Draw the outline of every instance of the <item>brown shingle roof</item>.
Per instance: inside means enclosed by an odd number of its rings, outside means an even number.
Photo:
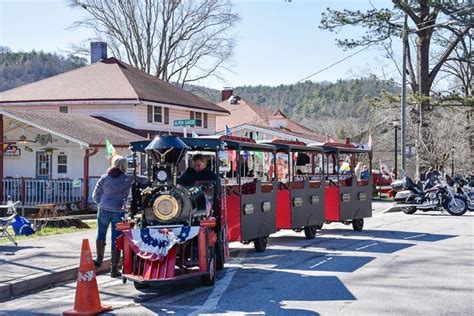
[[[25,123],[45,130],[56,135],[70,139],[77,142],[88,146],[97,145],[104,145],[106,137],[114,145],[128,145],[132,141],[143,140],[143,137],[84,114],[67,114],[55,112],[43,111],[11,110],[11,109],[0,108],[0,114],[21,121]]]
[[[18,103],[59,101],[92,101],[115,100],[136,102],[141,101],[157,102],[193,108],[215,111],[227,114],[228,112],[220,107],[178,87],[139,70],[112,57],[93,64],[70,71],[0,93],[0,103]]]
[[[296,137],[304,138],[312,140],[316,142],[322,142],[322,143],[326,142],[326,137],[322,135],[318,134],[314,132],[310,133],[304,133],[296,132],[292,130],[286,129],[277,128],[255,124],[247,124],[254,126],[264,128],[268,130],[274,131],[276,132],[283,133]]]
[[[269,129],[269,118],[275,117],[276,118],[285,118],[287,123],[286,129],[291,132],[309,135],[313,135],[313,138],[322,139],[326,137],[310,129],[305,127],[298,123],[290,119],[279,110],[272,112],[261,106],[259,106],[244,99],[239,99],[236,104],[231,104],[226,100],[217,104],[219,106],[229,111],[232,115],[226,116],[216,117],[216,131],[221,131],[225,129],[225,125],[230,127],[237,126],[244,124],[249,124],[258,125]],[[284,130],[280,129],[278,130],[282,131]]]

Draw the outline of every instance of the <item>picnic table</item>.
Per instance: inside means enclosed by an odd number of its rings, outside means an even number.
[[[63,206],[65,207],[65,211],[71,211],[72,209],[71,205],[76,205],[77,208],[80,208],[81,200],[76,200],[72,201],[67,201],[55,203],[52,203],[40,204],[36,206],[40,209],[35,217],[36,219],[43,218],[48,219],[46,218],[50,218],[59,217],[60,216],[58,211],[62,211],[64,210],[59,207]]]

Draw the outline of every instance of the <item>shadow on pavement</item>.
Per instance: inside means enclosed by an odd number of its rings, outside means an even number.
[[[243,269],[258,269],[272,271],[280,269],[293,270],[297,273],[302,270],[315,271],[340,272],[353,272],[375,259],[375,257],[367,256],[350,256],[332,253],[307,251],[273,249],[269,248],[263,253],[257,253],[249,249],[245,256],[238,261],[243,265]]]
[[[40,249],[45,247],[29,246],[17,246],[6,244],[0,244],[0,254],[5,253],[5,254],[8,253],[8,255],[11,255],[26,249],[34,249],[32,248]]]
[[[343,238],[327,237],[323,235],[319,235],[314,239],[312,244],[305,243],[308,246],[331,250],[358,251],[380,253],[393,253],[415,245],[411,243],[402,243],[388,242],[372,239],[363,239]],[[299,238],[295,236],[284,236],[271,239],[271,245],[282,245],[291,244],[292,240]]]
[[[458,235],[430,234],[432,233],[418,232],[397,231],[387,230],[367,230],[359,232],[355,232],[355,231],[348,233],[347,230],[341,229],[323,229],[322,234],[337,234],[355,236],[368,236],[376,238],[388,239],[409,240],[422,241],[435,242],[451,238],[458,237]]]

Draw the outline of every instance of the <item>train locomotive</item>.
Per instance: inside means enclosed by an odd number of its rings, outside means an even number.
[[[193,138],[180,138],[170,135],[162,135],[152,140],[132,142],[131,147],[133,154],[133,181],[130,213],[133,219],[119,223],[116,227],[124,233],[118,243],[124,254],[122,277],[124,281],[131,280],[138,290],[154,283],[200,276],[204,285],[214,285],[216,278],[216,271],[224,268],[224,264],[229,258],[229,242],[254,243],[256,252],[266,251],[268,237],[280,229],[304,230],[306,239],[316,238],[316,230],[322,228],[323,223],[338,222],[353,225],[354,230],[363,230],[364,218],[372,217],[372,182],[370,174],[372,159],[371,150],[357,148],[347,140],[345,144],[332,142],[321,145],[306,145],[297,141],[274,140],[266,143],[258,143],[249,138],[227,135],[221,135]],[[214,181],[195,181],[191,183],[179,182],[178,173],[185,168],[183,163],[188,151],[203,153],[212,158],[212,169],[221,175]],[[148,161],[146,177],[137,175],[137,152]],[[364,162],[369,166],[367,176],[362,178],[362,172],[356,172],[357,167]],[[251,166],[256,172],[252,177],[244,176],[245,166]],[[350,169],[342,169],[344,160]],[[227,156],[228,161],[220,161]]]
[[[123,232],[119,245],[123,248],[123,281],[132,280],[137,289],[145,288],[152,283],[199,276],[204,285],[214,285],[217,266],[216,249],[218,230],[216,215],[219,208],[215,207],[217,197],[215,193],[218,184],[211,181],[197,182],[190,186],[180,184],[178,178],[178,167],[190,148],[178,137],[170,135],[163,135],[151,141],[131,143],[134,154],[134,177],[130,209],[133,219],[118,224],[117,228]],[[136,173],[136,152],[146,153],[148,160],[148,178],[140,178]]]

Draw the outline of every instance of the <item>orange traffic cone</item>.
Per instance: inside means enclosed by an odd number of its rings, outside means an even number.
[[[107,311],[113,308],[110,306],[101,306],[96,277],[89,243],[88,239],[83,239],[80,262],[77,281],[74,309],[63,312],[63,315],[94,315],[101,312]]]

